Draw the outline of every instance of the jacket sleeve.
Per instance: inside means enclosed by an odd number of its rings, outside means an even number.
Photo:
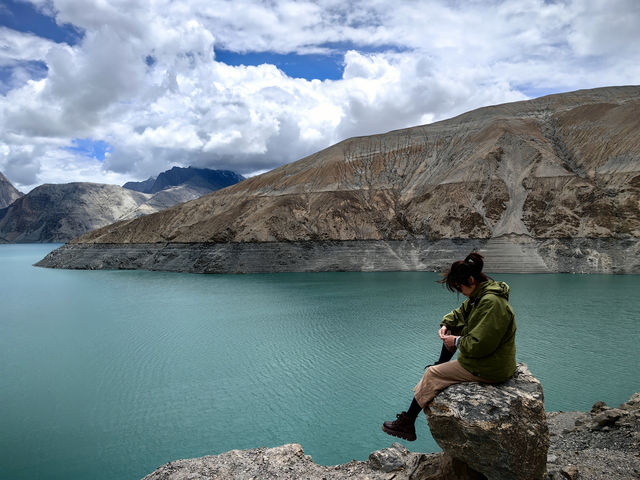
[[[470,329],[467,334],[460,338],[458,342],[458,349],[466,356],[470,358],[478,358],[485,357],[493,353],[498,347],[508,328],[511,321],[511,316],[499,300],[491,296],[485,296],[479,303],[472,314],[474,318],[470,320]]]
[[[441,322],[441,326],[445,326],[452,330],[457,329],[461,329],[465,324],[464,320],[463,309],[465,305],[464,302],[462,305],[448,314],[444,316]]]

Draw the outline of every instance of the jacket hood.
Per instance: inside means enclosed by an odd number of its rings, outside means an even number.
[[[484,282],[480,283],[471,296],[472,297],[480,297],[486,294],[493,294],[504,298],[508,301],[509,297],[510,288],[505,282],[501,282],[490,280]]]

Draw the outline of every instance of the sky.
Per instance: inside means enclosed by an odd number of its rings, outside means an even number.
[[[0,0],[0,171],[23,193],[41,184],[86,181],[115,184],[143,180],[177,165],[233,170],[247,177],[301,158],[350,137],[378,133],[442,120],[475,108],[580,89],[640,83],[640,0],[353,0]]]

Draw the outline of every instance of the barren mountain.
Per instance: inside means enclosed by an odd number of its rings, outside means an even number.
[[[112,223],[118,220],[130,219],[157,212],[177,204],[197,198],[211,191],[184,186],[173,187],[154,194],[146,194],[111,185],[78,182],[66,184],[46,184],[36,188],[7,207],[0,210],[0,241],[7,243],[46,242],[64,242],[89,231]]]
[[[201,180],[209,175],[215,178],[222,177],[222,183],[243,178],[232,172],[201,169],[180,168],[176,168],[160,174],[158,178],[170,173],[169,181],[163,181],[164,188],[157,188],[151,193],[144,193],[114,185],[89,183],[47,184],[36,188],[8,207],[0,210],[0,241],[16,243],[25,242],[65,242],[89,231],[112,223],[119,220],[126,220],[161,211],[174,205],[198,198],[221,187]],[[186,178],[185,183],[180,183],[182,177]]]
[[[433,269],[471,247],[509,257],[513,268],[495,264],[495,270],[517,270],[523,259],[528,271],[637,271],[640,267],[637,254],[640,235],[640,86],[628,86],[579,91],[479,109],[442,122],[370,136],[349,139],[308,157],[201,198],[152,215],[102,228],[74,240],[76,251],[97,251],[105,245],[153,245],[153,260],[149,253],[128,264],[112,252],[104,254],[91,268],[151,268],[196,271],[255,271],[243,259],[253,255],[264,260],[258,270]],[[182,263],[165,264],[159,248],[170,248],[175,256],[179,244],[192,251]],[[84,268],[80,257],[66,262],[58,251],[58,266]],[[347,260],[338,252],[349,248]],[[219,258],[232,252],[233,261]]]
[[[0,211],[0,237],[9,242],[62,242],[93,229],[112,223],[148,200],[150,196],[112,185],[85,183],[71,183],[67,184],[47,184],[37,187],[8,207]]]

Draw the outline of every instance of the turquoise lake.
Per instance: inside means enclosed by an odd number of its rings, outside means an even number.
[[[425,365],[437,359],[441,344],[436,334],[441,317],[465,299],[441,288],[434,273],[326,273],[239,275],[201,275],[130,271],[71,271],[31,267],[56,245],[0,245],[0,479],[139,479],[168,461],[255,447],[299,443],[317,463],[328,465],[367,459],[369,454],[398,440],[383,433],[379,425],[407,407]],[[597,399],[617,406],[639,390],[640,276],[503,274],[493,276],[510,284],[518,324],[517,355],[543,383],[547,410],[588,410]],[[418,441],[404,444],[413,451],[438,451],[422,415],[417,423]]]

